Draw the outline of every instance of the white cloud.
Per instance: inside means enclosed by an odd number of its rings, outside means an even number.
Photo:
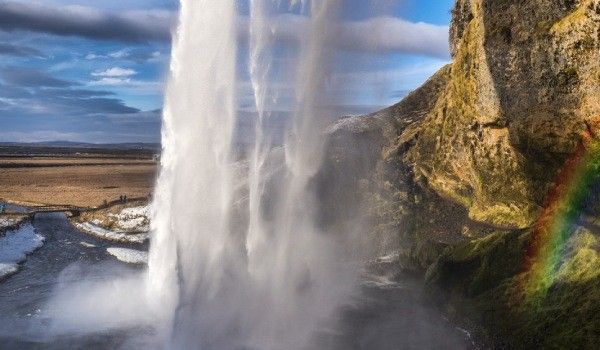
[[[410,89],[415,86],[422,84],[423,80],[429,77],[449,62],[445,60],[433,60],[412,65],[408,65],[392,69],[369,71],[361,71],[345,73],[336,73],[331,76],[331,84],[334,86],[355,86],[359,88],[381,84],[386,84],[391,82],[403,84],[405,89]]]
[[[118,77],[129,77],[137,74],[136,70],[125,68],[117,67],[113,67],[102,71],[98,71],[92,72],[92,76],[99,77],[107,77],[111,78]]]
[[[341,22],[331,30],[329,44],[330,46],[340,50],[368,53],[378,53],[382,54],[395,53],[415,54],[443,58],[449,58],[448,26],[435,25],[422,22],[415,23],[399,18],[398,17],[374,17],[361,21],[349,21]],[[309,24],[309,18],[304,16],[286,14],[272,17],[267,25],[273,41],[296,43],[302,41],[307,32]],[[245,17],[240,19],[238,32],[242,40],[247,40],[248,33],[249,19]]]
[[[33,2],[0,1],[0,28],[8,31],[26,30],[64,36],[79,36],[99,40],[118,40],[128,42],[168,42],[171,38],[171,30],[176,18],[176,12],[161,10],[133,11],[103,11],[96,8],[81,6],[63,6],[53,7]],[[445,58],[449,57],[448,40],[448,26],[441,26],[421,22],[417,23],[407,21],[396,17],[374,17],[361,21],[341,21],[337,27],[332,29],[330,45],[338,49],[369,53],[398,53],[417,54]],[[272,17],[267,25],[275,41],[292,42],[296,43],[302,40],[306,32],[309,19],[305,16],[287,14]],[[248,40],[248,26],[250,18],[240,16],[238,29],[241,40]],[[133,53],[122,50],[113,53],[113,58],[124,58]]]
[[[131,80],[127,78],[123,79],[124,78],[110,77],[104,77],[100,79],[92,82],[91,85],[115,86],[125,85],[130,84]]]
[[[393,17],[378,17],[359,22],[350,22],[342,24],[335,36],[336,45],[343,49],[371,52],[395,52],[419,54],[438,57],[449,57],[449,50],[448,37],[449,27],[434,25],[422,22],[416,23]]]
[[[85,60],[127,60],[139,64],[148,62],[151,63],[159,62],[165,58],[160,51],[154,51],[150,52],[142,49],[134,50],[127,48],[121,50],[109,52],[110,53],[90,53],[85,56]]]
[[[160,94],[163,90],[165,84],[161,81],[157,81],[137,80],[126,77],[102,77],[101,79],[95,80],[88,83],[88,86],[108,86],[122,89],[126,89],[129,94],[134,95],[142,96],[155,95]]]
[[[99,40],[118,40],[128,42],[167,41],[171,39],[171,28],[175,18],[174,12],[163,10],[129,11],[103,11],[96,8],[78,5],[62,6],[49,6],[36,1],[19,2],[13,1],[0,1],[0,28],[7,31],[22,30],[47,33],[62,36],[77,36]]]
[[[126,58],[130,56],[130,53],[128,49],[124,49],[116,51],[112,52],[110,52],[107,54],[88,53],[85,57],[88,60],[102,59],[113,58],[118,58],[116,59]]]
[[[130,50],[124,49],[121,50],[109,53],[108,56],[112,58],[124,58],[129,57],[130,54],[129,51]]]

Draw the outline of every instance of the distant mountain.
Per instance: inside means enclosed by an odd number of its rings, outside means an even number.
[[[150,150],[157,151],[161,149],[161,145],[158,143],[115,143],[101,144],[80,142],[64,141],[56,140],[58,141],[51,141],[27,143],[15,142],[0,142],[0,147],[43,147],[67,148],[90,149],[101,149],[124,150]]]

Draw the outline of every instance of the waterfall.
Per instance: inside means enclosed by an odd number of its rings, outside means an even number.
[[[149,259],[150,293],[157,293],[156,308],[164,310],[161,315],[167,332],[173,332],[172,338],[189,328],[189,342],[195,341],[194,336],[202,337],[209,328],[199,324],[214,306],[203,309],[206,302],[220,294],[225,280],[236,278],[226,275],[240,263],[234,260],[237,254],[229,233],[228,223],[232,189],[230,149],[235,116],[235,90],[236,17],[234,0],[207,1],[181,0],[179,24],[172,48],[171,75],[166,91],[163,118],[161,171],[156,190],[153,230],[154,234]],[[196,335],[192,333],[193,328],[200,330]]]
[[[163,120],[163,153],[154,204],[153,231],[149,261],[148,294],[157,315],[158,328],[170,349],[234,349],[247,348],[270,349],[296,349],[304,347],[319,324],[327,319],[353,286],[354,272],[340,261],[341,254],[338,240],[320,228],[316,219],[317,197],[311,181],[318,172],[322,161],[324,142],[321,133],[327,114],[322,106],[327,104],[326,78],[333,54],[327,46],[328,36],[335,24],[339,0],[315,0],[301,3],[308,24],[303,33],[297,56],[287,68],[294,71],[289,82],[294,88],[293,116],[283,149],[281,162],[276,166],[271,136],[266,130],[270,115],[268,103],[272,98],[273,32],[269,25],[271,10],[279,4],[271,0],[251,0],[249,26],[249,73],[258,115],[253,146],[248,158],[246,196],[240,199],[236,183],[240,168],[232,154],[236,116],[236,61],[239,19],[235,0],[182,0],[178,28],[173,45],[170,78],[166,93]]]

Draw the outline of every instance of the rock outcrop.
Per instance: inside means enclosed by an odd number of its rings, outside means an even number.
[[[520,274],[528,239],[565,162],[578,148],[585,133],[600,135],[596,122],[600,115],[600,0],[545,0],[523,1],[489,0],[457,0],[453,10],[450,37],[452,62],[398,104],[368,116],[343,119],[328,130],[330,137],[328,159],[339,168],[351,167],[362,157],[360,172],[342,186],[360,188],[364,207],[373,224],[373,234],[395,238],[403,269],[427,274],[429,285],[442,291],[443,305],[457,315],[478,314],[477,324],[483,325],[483,331],[496,347],[552,347],[552,341],[544,338],[544,329],[558,332],[553,341],[563,337],[575,347],[586,347],[599,339],[593,327],[600,327],[600,318],[592,311],[599,306],[596,289],[600,288],[598,238],[589,227],[576,229],[568,244],[572,249],[565,255],[560,276],[553,285],[553,293],[539,303],[540,309],[512,307],[507,295]],[[587,322],[587,326],[574,331],[577,322]],[[561,317],[568,327],[559,332]],[[586,213],[598,221],[599,212]],[[580,297],[579,301],[569,300],[569,294]],[[586,297],[580,288],[591,291]]]
[[[415,176],[423,178],[436,192],[465,206],[473,220],[509,227],[527,227],[534,221],[557,171],[567,155],[574,152],[587,121],[600,115],[600,49],[600,5],[593,1],[534,1],[522,2],[461,0],[457,2],[453,15],[451,38],[453,55],[451,78],[435,107],[420,123],[417,143],[405,156],[414,163]]]

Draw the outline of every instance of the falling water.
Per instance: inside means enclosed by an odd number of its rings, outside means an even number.
[[[229,215],[231,203],[232,185],[230,150],[235,114],[234,107],[236,35],[235,0],[205,1],[185,0],[181,2],[179,25],[172,49],[171,76],[166,92],[163,122],[163,149],[161,174],[157,185],[153,226],[154,235],[149,258],[150,293],[155,294],[156,308],[161,310],[167,339],[178,339],[173,343],[181,348],[194,344],[210,343],[212,337],[225,336],[212,332],[229,326],[217,324],[233,319],[234,308],[226,306],[236,303],[226,300],[228,289],[243,289],[238,270],[242,267],[239,248],[229,229]]]
[[[233,348],[292,349],[304,347],[318,323],[326,319],[352,285],[353,275],[338,260],[338,249],[329,235],[319,229],[315,219],[316,196],[310,184],[321,164],[323,142],[320,133],[324,112],[318,105],[325,103],[325,81],[330,53],[325,44],[329,27],[333,27],[338,0],[320,0],[302,4],[310,18],[296,62],[294,116],[284,148],[285,160],[277,172],[267,165],[268,159],[274,152],[269,134],[264,131],[270,115],[267,105],[271,72],[273,37],[268,24],[272,0],[251,0],[249,68],[258,117],[254,147],[248,163],[247,197],[240,202],[234,184],[237,166],[231,154],[235,124],[236,56],[236,0],[205,1],[182,0],[178,29],[173,46],[170,78],[164,111],[162,168],[156,191],[153,237],[149,263],[149,295],[159,316],[160,330],[170,348],[229,349]],[[268,211],[264,202],[274,203]]]

